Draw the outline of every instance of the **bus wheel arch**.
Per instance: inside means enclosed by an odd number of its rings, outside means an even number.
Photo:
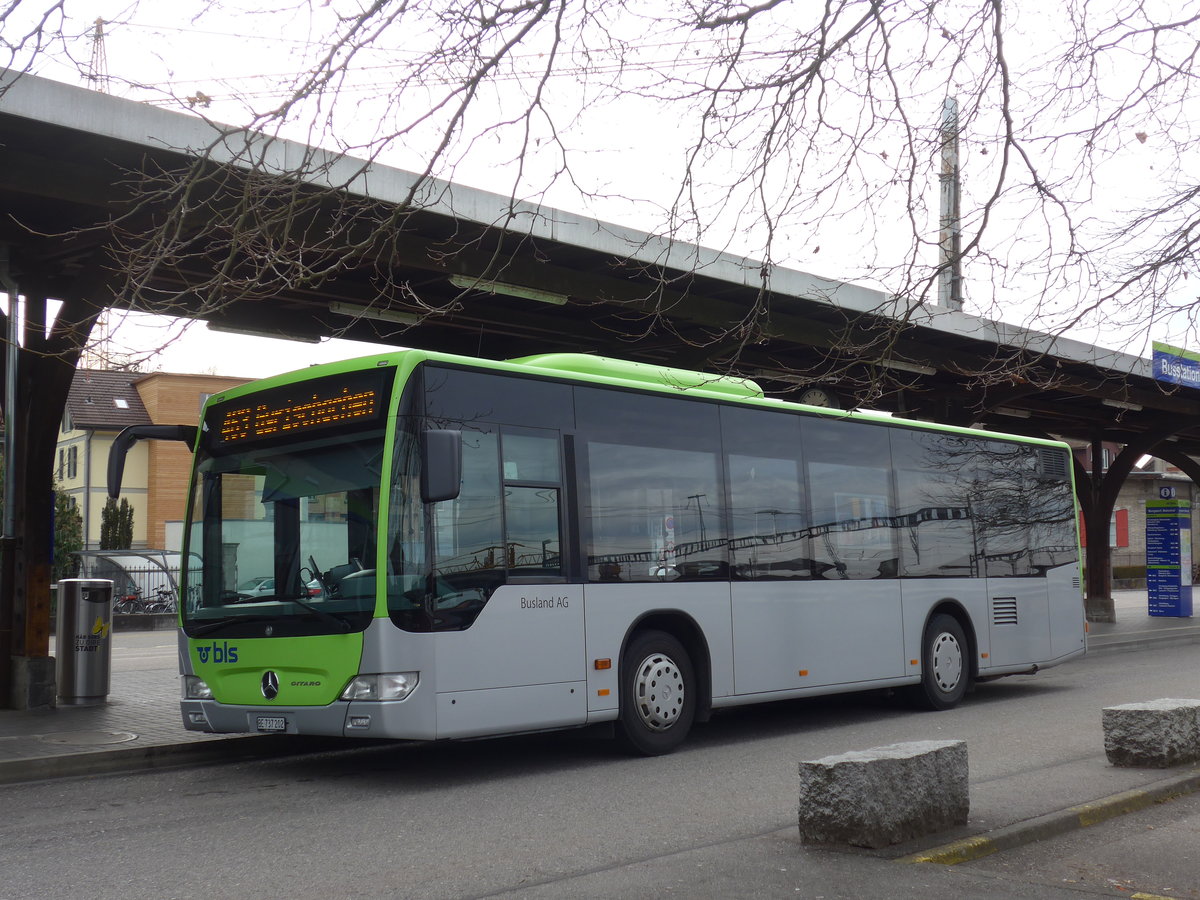
[[[684,741],[694,721],[706,721],[711,705],[711,679],[708,649],[700,630],[690,617],[675,613],[658,613],[645,616],[632,625],[623,643],[618,672],[619,692],[618,734],[627,748],[644,755],[658,755],[671,752]],[[657,706],[652,709],[645,701],[648,692],[655,689],[661,679],[670,698],[660,717]]]
[[[945,710],[955,707],[965,695],[978,675],[978,658],[976,638],[969,616],[961,606],[953,602],[945,602],[932,609],[923,628],[921,642],[921,682],[912,689],[912,698],[919,707],[935,710]]]

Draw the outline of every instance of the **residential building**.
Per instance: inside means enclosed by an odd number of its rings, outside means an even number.
[[[99,548],[101,517],[107,495],[107,465],[109,450],[118,433],[131,424],[189,424],[198,422],[200,408],[208,396],[247,382],[248,378],[168,373],[145,373],[79,369],[74,376],[59,434],[55,475],[61,489],[73,499],[82,514],[84,550]],[[178,442],[144,441],[134,445],[126,460],[121,496],[134,507],[134,548],[181,549],[166,542],[178,542],[179,528],[168,528],[168,523],[178,523],[184,516],[190,459],[190,451]]]

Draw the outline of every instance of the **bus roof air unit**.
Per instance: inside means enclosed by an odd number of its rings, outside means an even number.
[[[658,365],[616,359],[582,353],[561,352],[540,354],[509,360],[512,363],[538,369],[558,371],[576,375],[601,377],[633,384],[675,388],[682,391],[698,389],[737,398],[763,398],[764,393],[760,386],[752,380],[731,376],[724,376]]]

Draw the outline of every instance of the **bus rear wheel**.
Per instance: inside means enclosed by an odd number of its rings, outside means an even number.
[[[914,690],[913,696],[919,706],[934,710],[945,710],[955,707],[965,695],[970,678],[970,665],[968,657],[968,645],[961,624],[952,615],[938,614],[931,618],[924,632],[922,647],[922,681]]]
[[[627,748],[647,756],[659,755],[671,752],[684,741],[694,721],[697,689],[691,660],[685,648],[674,636],[662,631],[644,631],[634,637],[622,657],[619,720],[621,740]]]

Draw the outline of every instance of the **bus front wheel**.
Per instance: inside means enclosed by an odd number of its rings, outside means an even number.
[[[666,754],[684,742],[694,720],[697,688],[691,661],[685,648],[674,636],[662,631],[644,631],[633,638],[622,658],[619,719],[621,740],[630,749],[647,756]]]
[[[945,710],[956,706],[965,695],[970,677],[970,663],[968,657],[968,645],[961,624],[952,615],[938,614],[931,618],[924,632],[922,648],[922,681],[914,690],[914,699],[923,707],[935,710]]]

